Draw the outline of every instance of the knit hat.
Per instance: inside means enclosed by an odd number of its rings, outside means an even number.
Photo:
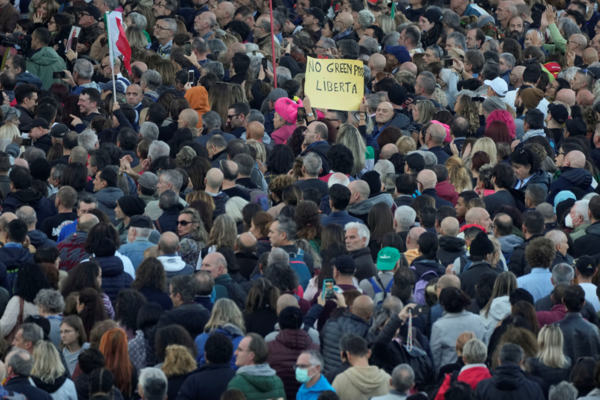
[[[522,91],[520,96],[522,101],[522,105],[528,110],[534,109],[538,106],[540,102],[544,97],[544,92],[539,89],[535,88],[529,88]]]
[[[398,249],[390,247],[385,247],[379,251],[377,259],[377,263],[376,265],[378,270],[385,271],[389,271],[395,268],[397,263],[401,256],[401,255]]]
[[[280,330],[289,329],[300,329],[302,325],[303,321],[303,315],[299,307],[290,306],[285,308],[280,312],[278,321]]]
[[[561,218],[569,212],[573,206],[575,204],[576,200],[571,198],[569,198],[557,203],[556,208],[556,213],[557,217]]]
[[[147,189],[156,189],[159,181],[158,177],[153,173],[151,172],[144,172],[140,177],[138,181],[139,186],[140,186]]]
[[[130,220],[129,227],[138,228],[154,229],[151,219],[147,216],[143,215],[134,215]]]
[[[341,255],[331,260],[330,264],[334,266],[341,274],[347,275],[354,274],[356,268],[354,260],[351,256],[345,255]]]
[[[375,171],[369,171],[362,175],[361,180],[365,181],[369,185],[370,193],[370,197],[379,194],[381,191],[381,181],[380,174]]]
[[[586,136],[587,132],[587,127],[584,121],[581,118],[577,117],[576,118],[570,119],[566,121],[566,130],[570,133],[570,137],[577,136]]]
[[[298,108],[303,107],[302,101],[301,100],[297,103],[292,100],[288,98],[281,98],[276,101],[274,107],[276,112],[287,122],[291,124],[295,123],[297,118],[297,112]]]
[[[123,212],[127,217],[131,217],[135,215],[141,215],[144,213],[146,205],[145,202],[138,197],[133,195],[126,195],[120,198],[116,201]]]
[[[386,45],[385,50],[387,53],[392,55],[398,60],[399,64],[403,64],[403,63],[411,61],[412,59],[409,52],[408,51],[405,46],[396,46]]]
[[[398,84],[395,84],[388,89],[388,98],[393,105],[402,106],[406,102],[408,94],[407,90],[402,86]]]
[[[286,91],[280,88],[278,88],[271,90],[271,91],[267,97],[267,100],[273,101],[274,102],[281,98],[288,97],[288,95]]]
[[[489,254],[494,253],[494,245],[488,237],[486,233],[480,232],[471,243],[470,249],[470,254],[474,256],[482,256],[484,257]]]
[[[424,19],[425,18],[431,23],[437,22],[441,24],[443,16],[442,13],[439,8],[435,7],[432,7],[427,10],[423,15]]]

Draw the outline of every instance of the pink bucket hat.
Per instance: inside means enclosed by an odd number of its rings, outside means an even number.
[[[446,131],[446,138],[444,139],[444,143],[449,143],[453,140],[452,139],[450,135],[450,127],[446,124],[444,124],[436,120],[432,120],[431,123],[441,125]]]
[[[292,124],[296,122],[298,108],[303,106],[302,100],[299,99],[297,103],[292,100],[288,98],[281,98],[275,101],[274,107],[276,112],[287,122]]]

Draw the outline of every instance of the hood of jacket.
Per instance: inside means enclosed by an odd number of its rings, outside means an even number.
[[[313,152],[317,153],[326,158],[327,158],[327,153],[330,149],[330,145],[325,141],[320,141],[315,143],[308,148],[307,149],[308,152]]]
[[[266,364],[252,365],[240,367],[236,372],[236,375],[244,374],[244,375],[252,377],[268,377],[276,375],[276,371],[269,366],[270,365]]]
[[[306,349],[313,343],[310,337],[307,332],[302,329],[285,329],[280,331],[275,340],[280,343],[285,347],[289,349],[298,350],[302,350]]]
[[[185,268],[186,264],[179,255],[165,255],[157,257],[159,261],[160,260],[166,272],[175,272],[183,270]]]
[[[448,181],[444,181],[436,184],[435,190],[439,197],[448,201],[454,204],[457,202],[459,195],[456,191],[455,187]]]
[[[572,186],[578,187],[582,189],[587,189],[592,183],[593,178],[591,174],[586,170],[582,168],[571,168],[567,167],[563,169],[560,177],[567,180]]]
[[[389,375],[386,374],[385,371],[376,366],[370,366],[366,367],[351,367],[344,372],[348,377],[353,386],[362,393],[366,394],[373,391],[382,385],[389,381]]]
[[[8,194],[7,198],[12,196],[16,198],[20,203],[25,203],[30,205],[41,200],[42,194],[30,188],[22,189],[15,192],[12,192]]]
[[[500,296],[493,300],[488,314],[488,318],[492,318],[499,321],[503,319],[507,316],[511,314],[511,305],[509,300],[509,296]]]
[[[585,229],[586,234],[591,234],[600,235],[600,223],[595,223],[593,224],[592,224]]]
[[[199,121],[197,125],[197,129],[202,127],[202,115],[211,110],[210,109],[207,90],[202,86],[199,85],[187,90],[184,97],[188,100],[191,108],[198,113],[199,117]]]
[[[20,84],[33,84],[37,86],[38,88],[42,89],[43,87],[41,79],[35,75],[32,74],[28,72],[23,72],[19,74],[18,74],[16,78],[17,80],[17,85]]]
[[[214,330],[215,333],[219,333],[224,335],[231,339],[232,339],[239,336],[244,336],[244,333],[236,326],[232,324],[226,324],[220,326]]]
[[[1,261],[8,265],[17,265],[29,262],[31,258],[31,254],[28,249],[24,248],[12,247],[4,247],[2,254],[3,256]]]
[[[545,137],[546,136],[544,130],[545,129],[531,129],[525,133],[522,139],[522,142],[526,142],[529,138],[536,136],[541,136]]]
[[[111,256],[107,257],[94,257],[93,260],[97,262],[100,266],[102,270],[102,277],[114,277],[118,276],[124,272],[124,268],[123,263],[119,257],[115,256]]]
[[[35,386],[50,394],[55,392],[60,389],[67,379],[67,375],[66,374],[58,378],[52,383],[48,383],[44,382],[40,379],[32,375],[31,378],[35,384]]]
[[[45,233],[41,231],[38,230],[28,231],[27,235],[29,238],[32,245],[36,248],[46,244],[49,239]]]
[[[374,196],[363,201],[352,205],[348,207],[346,211],[352,214],[361,215],[368,214],[372,207],[379,203],[386,203],[390,208],[393,203],[393,199],[391,194],[383,192]]]
[[[43,47],[35,52],[29,60],[34,63],[43,66],[51,66],[54,64],[60,65],[63,60],[52,47]]]
[[[462,239],[454,237],[442,236],[439,239],[439,243],[440,249],[450,252],[460,252],[464,250],[465,245],[465,241]]]
[[[368,256],[371,257],[371,252],[369,248],[367,247],[364,248],[359,250],[357,250],[353,251],[348,254],[354,259],[361,258],[359,257],[364,257]]]
[[[501,365],[496,368],[492,377],[494,384],[497,388],[502,388],[503,391],[509,391],[516,390],[524,383],[526,379],[523,371],[518,365],[511,363],[507,363],[502,365]]]
[[[501,245],[501,251],[505,253],[512,252],[516,246],[517,246],[523,243],[523,239],[522,239],[515,235],[511,234],[511,235],[504,236],[497,238],[497,239]]]
[[[410,118],[405,115],[401,113],[395,113],[395,114],[389,126],[393,126],[398,128],[401,129],[406,129],[410,124]]]
[[[120,198],[124,196],[122,190],[116,187],[109,187],[96,192],[95,195],[96,199],[108,208],[114,209],[117,205],[116,201]]]

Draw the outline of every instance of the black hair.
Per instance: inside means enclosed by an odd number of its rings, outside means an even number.
[[[304,189],[302,192],[302,197],[304,201],[311,201],[313,202],[319,207],[321,203],[322,197],[321,191],[319,189],[312,187],[311,187]]]
[[[105,358],[103,354],[100,350],[93,348],[89,348],[82,351],[78,358],[78,363],[81,370],[83,374],[88,375],[93,371],[99,368],[103,368],[105,365]]]
[[[580,312],[583,307],[585,303],[585,293],[581,286],[577,285],[570,285],[565,291],[563,299],[563,303],[569,312]]]
[[[114,169],[109,167],[105,167],[100,170],[101,175],[100,178],[101,180],[106,182],[107,183],[107,187],[116,187],[117,185],[117,173]]]
[[[527,111],[524,118],[524,122],[528,123],[530,127],[530,129],[543,129],[544,127],[544,115],[540,110],[536,109],[532,109]]]
[[[337,210],[342,211],[346,209],[349,203],[351,196],[351,191],[346,187],[340,184],[334,184],[329,189],[328,193],[333,207]]]
[[[226,336],[222,334],[218,333],[211,333],[205,343],[204,350],[206,359],[212,364],[225,363],[229,363],[233,354],[233,346],[231,340]]]
[[[528,63],[523,73],[523,82],[533,83],[537,83],[541,76],[541,70],[540,66],[536,63]]]
[[[475,392],[470,385],[464,382],[456,381],[455,380],[444,394],[444,400],[476,400]]]
[[[153,103],[149,108],[147,114],[147,120],[154,123],[160,127],[168,115],[167,111],[161,104],[157,103]]]
[[[115,301],[115,319],[124,327],[134,332],[138,329],[137,324],[137,313],[143,305],[147,303],[146,297],[137,290],[129,289],[125,289],[119,291]]]
[[[114,241],[108,238],[102,238],[94,244],[94,255],[97,257],[105,257],[114,256],[116,251],[116,247]]]
[[[436,213],[436,217],[435,217],[438,224],[441,224],[444,219],[448,217],[452,217],[457,218],[457,213],[455,208],[451,206],[442,206],[437,209]]]
[[[525,166],[530,165],[530,175],[535,174],[540,168],[540,162],[536,155],[529,149],[523,146],[519,146],[514,151],[511,156],[511,164],[519,164]]]
[[[498,163],[491,169],[491,177],[495,179],[495,184],[500,188],[509,189],[514,187],[515,176],[513,168],[509,165],[505,163]]]
[[[16,219],[9,222],[6,228],[8,237],[17,243],[22,243],[25,239],[27,235],[28,231],[27,224],[20,219]]]
[[[41,289],[52,289],[52,286],[44,270],[40,265],[32,263],[26,263],[19,266],[17,274],[16,289],[15,294],[21,297],[26,302],[32,303]],[[20,220],[15,220],[11,222],[19,221]]]
[[[34,93],[38,93],[38,90],[36,86],[32,84],[24,84],[15,88],[14,95],[15,93],[15,98],[18,104],[22,104],[25,98],[31,98]],[[23,68],[22,72],[25,72],[25,68]],[[14,64],[15,57],[13,57],[13,62]]]
[[[460,313],[465,309],[471,304],[471,300],[467,294],[461,290],[457,288],[453,287],[447,287],[442,290],[439,297],[439,302],[446,312],[453,313]]]
[[[13,166],[9,173],[9,179],[11,183],[13,183],[15,189],[17,190],[30,188],[32,183],[32,178],[28,169],[24,167],[18,166]]]
[[[396,189],[398,194],[411,195],[416,192],[418,187],[416,181],[416,175],[410,174],[401,174],[396,178],[395,183]]]
[[[164,312],[163,307],[156,303],[145,303],[139,308],[139,312],[137,313],[136,322],[137,329],[141,330],[145,332],[149,329],[154,327]]]
[[[280,175],[287,174],[292,168],[294,161],[294,155],[292,149],[288,146],[284,144],[277,144],[270,153],[267,162],[268,171],[274,175]]]
[[[353,168],[354,162],[354,156],[349,148],[344,145],[340,144],[335,144],[330,147],[327,153],[327,157],[331,170],[347,175],[351,174]]]
[[[382,40],[385,35],[381,27],[380,27],[376,25],[370,25],[364,30],[369,29],[373,30],[373,33],[376,40],[381,44]]]
[[[420,235],[418,241],[419,251],[422,253],[424,258],[433,260],[436,259],[438,250],[439,244],[438,238],[436,234],[432,232],[425,232]]]
[[[96,103],[97,107],[100,107],[102,101],[101,94],[97,89],[93,88],[86,88],[81,91],[81,95],[88,95],[89,97],[90,102]]]
[[[232,58],[231,62],[235,71],[236,75],[246,76],[248,72],[250,65],[250,58],[246,54],[240,53],[235,53]]]
[[[420,209],[419,215],[420,221],[421,226],[426,229],[435,227],[436,216],[436,212],[437,212],[435,208],[431,206],[425,206]]]
[[[509,301],[511,305],[511,306],[515,304],[520,301],[521,301],[527,302],[533,305],[534,304],[534,300],[532,295],[526,290],[522,288],[516,288],[509,296]]]
[[[465,203],[467,203],[471,200],[477,198],[479,198],[479,195],[474,191],[464,191],[460,193],[459,192],[459,197],[461,197],[464,199]]]
[[[51,125],[52,121],[56,118],[57,113],[57,109],[53,105],[48,103],[49,102],[45,102],[41,104],[39,102],[36,108],[36,116],[37,118],[41,118],[43,119]]]
[[[117,136],[117,140],[120,144],[123,150],[135,150],[138,142],[138,136],[136,132],[132,129],[126,128],[122,128],[119,132]]]
[[[529,233],[533,235],[541,235],[544,231],[545,227],[544,218],[540,212],[536,211],[529,211],[523,214],[523,224]]]
[[[243,43],[248,37],[251,31],[249,27],[245,22],[236,20],[235,19],[231,21],[224,27],[224,29],[233,33],[237,33],[241,38]]]

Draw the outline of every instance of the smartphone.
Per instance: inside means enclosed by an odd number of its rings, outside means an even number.
[[[451,59],[446,59],[445,58],[444,63],[445,68],[451,68],[453,65],[453,60]]]
[[[185,45],[184,51],[187,56],[190,56],[191,54],[191,44],[190,42],[186,42]]]
[[[297,120],[306,120],[306,110],[303,108],[298,108],[297,115]]]
[[[53,79],[62,79],[66,77],[66,73],[63,71],[56,71],[54,72],[53,73]]]
[[[74,51],[76,51],[77,46],[78,42],[78,38],[74,37],[71,42],[72,44],[71,49]]]
[[[333,279],[325,279],[323,283],[323,287],[322,292],[324,296],[325,300],[329,300],[336,299],[335,293],[334,290],[334,283]]]
[[[268,67],[268,59],[265,57],[264,56],[261,60],[261,63],[264,71],[267,71]]]
[[[30,138],[23,138],[22,141],[22,146],[31,146],[32,144],[32,139]]]
[[[191,82],[193,86],[193,84],[195,79],[195,75],[194,70],[189,70],[188,73],[188,82]]]

